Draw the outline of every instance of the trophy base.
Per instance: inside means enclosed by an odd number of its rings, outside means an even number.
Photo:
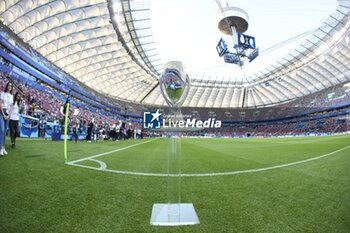
[[[200,224],[199,220],[192,203],[183,203],[161,204],[157,203],[153,205],[151,220],[149,224],[159,226],[174,226],[191,225]]]

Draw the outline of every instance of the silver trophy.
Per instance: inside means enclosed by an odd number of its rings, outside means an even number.
[[[183,128],[169,127],[171,128],[163,129],[164,133],[168,134],[169,145],[168,150],[168,203],[155,203],[153,206],[151,220],[151,225],[174,226],[200,224],[192,203],[181,203],[181,132],[188,131]],[[171,115],[171,119],[177,121],[183,120],[180,109],[189,91],[190,83],[189,77],[184,70],[182,63],[179,61],[172,61],[165,64],[163,73],[159,81],[162,94],[170,108]]]
[[[188,94],[190,83],[188,75],[185,72],[182,63],[179,61],[172,61],[165,64],[163,73],[159,81],[162,94],[167,103],[172,110],[180,108]]]

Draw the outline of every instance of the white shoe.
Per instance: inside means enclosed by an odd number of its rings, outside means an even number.
[[[3,156],[4,155],[3,148],[1,148],[0,151],[0,156]]]
[[[7,155],[8,154],[6,150],[5,149],[4,147],[3,150],[4,155]]]

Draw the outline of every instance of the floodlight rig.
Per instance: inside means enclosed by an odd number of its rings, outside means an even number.
[[[259,54],[259,50],[256,46],[255,41],[255,37],[243,34],[248,28],[249,23],[248,22],[249,18],[247,13],[243,9],[236,7],[232,7],[227,4],[227,7],[222,8],[220,0],[216,0],[220,10],[220,14],[221,18],[218,24],[218,27],[221,32],[227,35],[231,35],[233,42],[233,47],[227,45],[227,44],[222,37],[216,47],[218,53],[220,57],[223,57],[225,62],[235,64],[241,67],[243,66],[246,60],[253,61]]]

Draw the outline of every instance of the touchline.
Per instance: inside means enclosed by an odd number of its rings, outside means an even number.
[[[205,121],[193,119],[181,120],[173,121],[172,119],[168,119],[167,122],[164,118],[162,121],[162,127],[168,128],[167,127],[171,128],[175,127],[184,128],[194,127],[201,128],[220,128],[222,123],[220,120],[216,120],[215,118],[209,118],[209,119]]]

